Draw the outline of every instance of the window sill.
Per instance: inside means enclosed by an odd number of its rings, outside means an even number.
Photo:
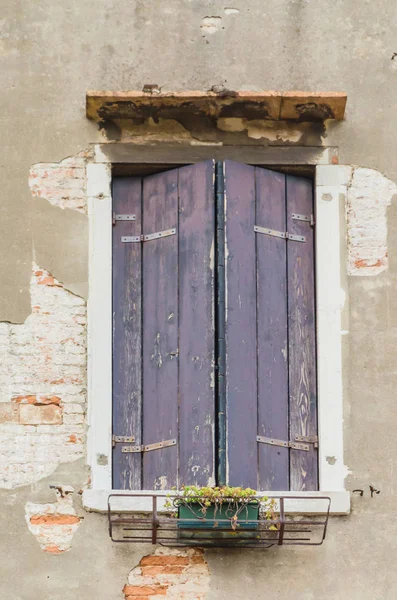
[[[261,492],[261,495],[278,496],[282,496],[286,497],[290,496],[299,497],[299,500],[290,500],[286,509],[289,513],[304,514],[323,514],[324,502],[320,498],[326,496],[331,498],[331,502],[330,515],[345,515],[350,513],[350,494],[348,491],[318,492],[292,492]],[[112,497],[112,510],[120,512],[151,512],[152,508],[151,498],[144,494],[161,495],[168,492],[162,491],[155,492],[151,491],[133,491],[135,495],[142,495],[141,499],[134,497],[133,501],[125,497],[120,498],[118,502]],[[128,491],[118,490],[104,490],[88,489],[83,491],[82,498],[83,506],[87,511],[94,512],[106,513],[108,509],[107,503],[109,494],[128,494]],[[158,509],[161,510],[164,499],[160,499],[158,505]],[[313,500],[313,496],[318,496],[319,501]]]

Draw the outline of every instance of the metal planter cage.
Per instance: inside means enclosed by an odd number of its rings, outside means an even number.
[[[298,545],[313,546],[321,545],[325,539],[330,509],[331,499],[326,496],[267,496],[277,501],[273,519],[268,519],[260,513],[254,520],[251,516],[240,518],[234,530],[231,525],[231,519],[222,514],[218,517],[212,514],[213,519],[190,514],[180,519],[177,506],[170,508],[165,505],[170,498],[167,494],[141,493],[129,494],[109,494],[108,501],[109,536],[113,542],[130,543],[149,543],[175,547],[227,547],[268,548],[272,546]],[[313,514],[303,514],[303,502],[310,501],[313,506]]]

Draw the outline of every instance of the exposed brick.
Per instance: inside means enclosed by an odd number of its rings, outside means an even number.
[[[206,564],[206,562],[204,558],[204,556],[199,554],[200,555],[196,555],[192,556],[190,560],[192,564]]]
[[[19,423],[19,407],[11,403],[5,402],[0,402],[0,423]]]
[[[49,545],[44,548],[45,553],[46,552],[56,554],[61,554],[63,551],[58,546],[54,545]]]
[[[387,207],[391,204],[393,196],[397,194],[397,185],[374,169],[357,167],[352,169],[350,180],[347,189],[347,226],[349,270],[349,275],[366,276],[377,275],[388,268]]]
[[[75,524],[80,522],[80,518],[74,515],[64,514],[50,514],[48,515],[34,515],[30,518],[30,522],[34,525],[70,525]]]
[[[61,287],[60,283],[53,277],[51,276],[45,276],[47,277],[40,278],[37,283],[40,285],[52,286]]]
[[[140,586],[126,585],[123,590],[124,594],[128,597],[129,596],[136,598],[137,596],[141,596],[146,597],[150,595],[166,595],[167,589],[168,586],[160,585],[148,585]]]
[[[39,504],[27,502],[25,506],[25,518],[29,531],[34,535],[42,550],[57,554],[68,551],[70,548],[73,537],[80,525],[81,519],[77,516],[76,511],[73,505],[73,496],[74,488],[68,485],[64,485],[56,490],[56,501],[45,504]]]
[[[20,404],[20,423],[26,425],[35,425],[46,424],[51,425],[62,424],[62,411],[60,407],[56,405],[44,405]]]
[[[157,575],[164,572],[165,567],[161,566],[148,566],[146,567],[142,567],[141,571],[143,576],[150,576]],[[183,567],[177,567],[180,568],[185,568]]]
[[[57,396],[53,396],[49,395],[50,396],[40,395],[28,395],[26,396],[16,396],[12,398],[13,402],[28,404],[44,405],[53,404],[59,405],[61,401],[61,398]]]
[[[147,566],[142,567],[142,576],[151,576],[161,574],[165,574],[169,575],[180,574],[187,568],[187,565],[183,566],[178,566],[169,565],[165,566]]]
[[[131,570],[124,591],[126,600],[146,599],[151,600],[157,596],[164,596],[177,599],[196,600],[204,600],[209,589],[209,573],[208,566],[205,560],[203,551],[197,548],[185,549],[157,548],[153,554],[143,557],[138,565]],[[153,588],[157,589],[155,594]],[[166,593],[163,592],[166,587]]]
[[[142,558],[140,562],[140,566],[158,566],[179,565],[184,566],[189,564],[189,557],[179,556],[153,555],[150,555]]]
[[[29,185],[33,196],[45,199],[52,204],[62,209],[67,208],[85,213],[87,204],[86,197],[86,170],[85,157],[82,156],[64,160],[59,163],[39,163],[32,166],[30,170]]]

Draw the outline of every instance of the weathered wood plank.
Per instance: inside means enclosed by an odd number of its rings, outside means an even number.
[[[177,235],[150,241],[143,243],[143,369],[143,444],[152,444],[177,437],[178,401],[178,231]],[[174,170],[145,178],[143,184],[143,233],[148,234],[177,227],[178,219],[178,172]],[[144,453],[143,458],[143,489],[168,489],[177,484],[177,446],[166,448]]]
[[[226,262],[226,375],[227,397],[227,436],[228,484],[257,487],[257,468],[258,456],[256,436],[257,432],[257,341],[255,233],[255,167],[225,161]]]
[[[141,244],[127,244],[120,242],[123,235],[141,235],[141,192],[142,184],[140,178],[115,178],[113,182],[113,212],[122,214],[131,213],[136,215],[136,221],[117,221],[113,227],[113,291],[112,295],[113,307],[113,434],[120,436],[135,436],[135,444],[141,444],[142,397],[141,364],[141,310],[142,306],[141,293]],[[141,454],[121,454],[121,443],[116,443],[113,452],[113,488],[118,489],[141,489]]]
[[[179,372],[179,484],[190,485],[214,485],[214,429],[215,415],[214,376],[214,238],[215,231],[214,214],[214,161],[210,161],[179,169]]]
[[[306,236],[306,243],[287,241],[288,280],[289,365],[290,439],[294,440],[296,435],[317,435],[316,351],[315,342],[314,246],[314,238],[313,229],[308,222],[291,219],[293,213],[309,215],[313,212],[313,194],[312,183],[309,179],[287,176],[287,228],[290,233]],[[317,450],[311,445],[310,452],[290,449],[290,489],[300,491],[318,489],[318,463]]]
[[[258,377],[258,435],[284,440],[289,440],[288,413],[288,357],[287,288],[286,239],[256,233],[257,261]],[[256,225],[279,231],[286,231],[285,175],[256,167]],[[289,449],[260,443],[258,447],[259,455],[259,489],[268,490],[289,490]]]

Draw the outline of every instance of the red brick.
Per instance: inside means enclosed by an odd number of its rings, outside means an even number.
[[[140,562],[140,566],[155,566],[178,565],[189,565],[189,558],[180,556],[148,555],[150,556],[143,557]]]
[[[34,525],[44,525],[48,526],[59,525],[70,525],[75,524],[80,522],[80,518],[74,515],[53,514],[48,515],[34,515],[30,518],[30,522]]]
[[[39,285],[53,286],[58,287],[62,287],[62,286],[54,277],[50,276],[45,276],[47,277],[40,278],[38,282]]]
[[[19,423],[19,407],[10,402],[2,402],[0,405],[0,423]]]
[[[26,425],[34,425],[47,424],[51,425],[62,424],[62,411],[60,407],[54,404],[46,405],[22,404],[20,406],[20,423]]]
[[[55,545],[49,545],[44,548],[45,553],[46,552],[56,554],[60,554],[64,551]]]
[[[177,566],[170,565],[166,566],[146,566],[142,567],[142,576],[155,576],[159,574],[168,574],[166,575],[175,574],[181,574],[185,570],[186,566]]]
[[[44,405],[53,404],[60,405],[61,398],[57,396],[31,395],[26,396],[16,396],[12,398],[13,402],[28,404]]]
[[[127,597],[131,597],[135,598],[140,596],[146,597],[150,595],[166,595],[167,590],[168,586],[161,585],[157,585],[149,586],[150,585],[140,586],[127,585],[123,587],[123,592]]]
[[[155,576],[162,573],[165,567],[163,566],[145,566],[147,567],[142,567],[141,571],[143,576]]]
[[[206,562],[203,556],[201,555],[191,556],[190,560],[192,564],[206,564]]]

